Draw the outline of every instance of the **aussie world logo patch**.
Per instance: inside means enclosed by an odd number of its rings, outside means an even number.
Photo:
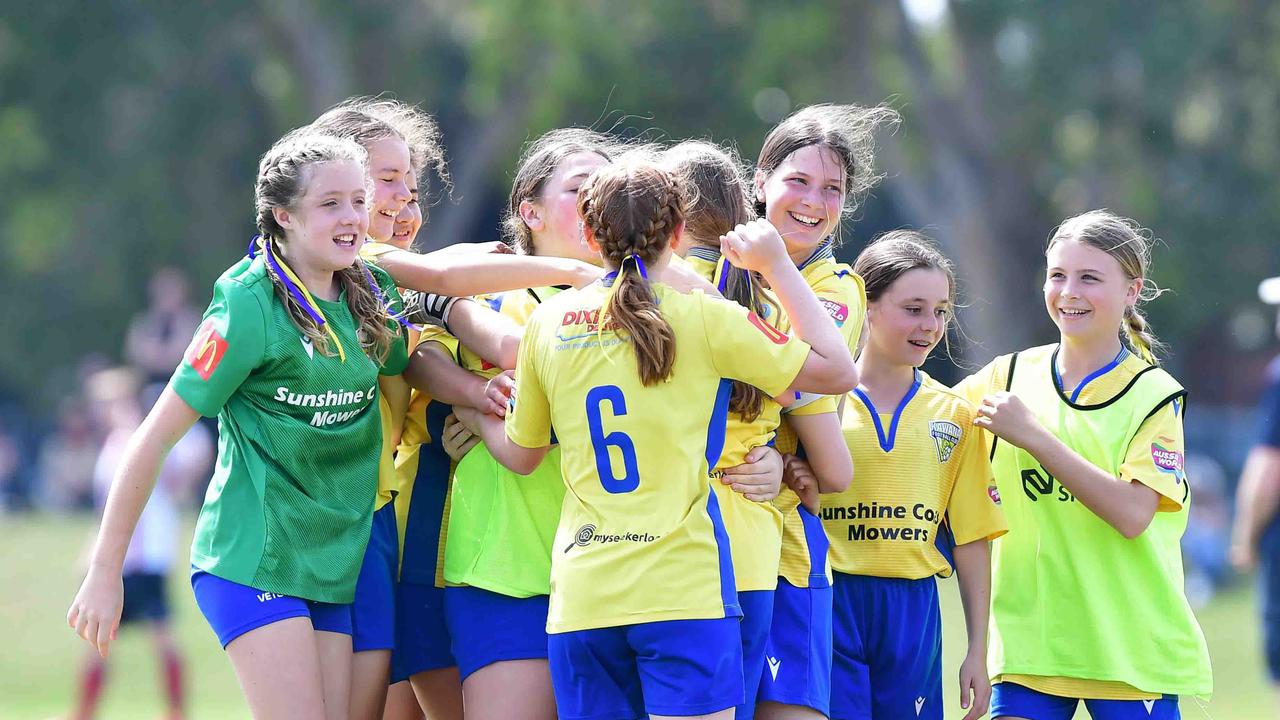
[[[1180,451],[1167,449],[1154,441],[1151,446],[1151,456],[1154,464],[1159,471],[1173,475],[1176,482],[1180,483],[1185,479],[1184,460],[1184,454]]]
[[[848,307],[841,303],[820,297],[820,300],[826,310],[835,322],[838,327],[842,327],[845,322],[848,318]]]
[[[939,464],[944,464],[948,461],[961,438],[961,429],[955,422],[941,420],[936,420],[929,423],[930,435],[934,441],[937,452]]]
[[[987,492],[992,502],[996,505],[1001,505],[1001,498],[997,487],[994,483],[988,486]]]

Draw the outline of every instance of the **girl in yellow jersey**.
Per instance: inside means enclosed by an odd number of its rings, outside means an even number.
[[[752,385],[734,382],[723,450],[712,474],[721,480],[713,484],[722,512],[732,551],[739,603],[744,616],[741,623],[746,697],[734,716],[740,720],[754,718],[758,688],[766,665],[765,650],[772,619],[782,540],[783,514],[763,497],[735,492],[738,465],[765,453],[776,456],[772,439],[779,423],[781,406]],[[703,141],[685,141],[663,152],[663,161],[683,180],[689,195],[685,232],[686,260],[709,280],[713,281],[726,297],[746,306],[776,328],[785,319],[779,304],[764,290],[762,280],[730,266],[720,253],[719,237],[753,217],[741,164],[731,150]],[[848,486],[853,467],[847,454],[841,449],[839,421],[833,404],[829,412],[812,415],[809,423],[802,425],[806,446],[816,449],[809,457],[826,486],[842,489]]]
[[[982,398],[975,424],[993,432],[992,465],[1010,532],[993,544],[990,672],[993,677],[992,717],[1052,720],[1071,718],[1082,699],[1094,719],[1180,718],[1177,695],[1209,695],[1212,682],[1205,640],[1184,595],[1179,540],[1185,528],[1191,495],[1183,466],[1183,413],[1186,391],[1154,361],[1157,343],[1136,306],[1160,293],[1148,279],[1151,239],[1137,224],[1106,211],[1093,211],[1064,221],[1049,239],[1044,295],[1047,311],[1060,332],[1061,342],[999,358],[959,386],[970,398]]]
[[[941,625],[935,576],[958,575],[970,647],[960,670],[961,704],[970,720],[986,714],[990,691],[985,665],[990,576],[988,541],[1006,532],[984,445],[972,423],[976,407],[918,369],[945,335],[956,292],[950,263],[920,232],[893,231],[872,242],[859,256],[853,268],[866,282],[868,339],[858,359],[860,384],[847,400],[843,416],[844,439],[859,475],[850,490],[823,498],[822,518],[830,543],[830,561],[834,572],[832,718],[842,720],[890,720],[907,717],[943,719]]]
[[[677,178],[652,164],[636,163],[602,167],[579,191],[578,206],[586,239],[612,271],[603,283],[556,296],[533,313],[521,345],[514,407],[503,424],[464,411],[463,422],[475,423],[494,457],[518,472],[533,470],[548,450],[554,424],[567,494],[553,550],[551,601],[548,620],[550,666],[561,718],[633,718],[645,715],[728,718],[743,698],[741,647],[733,572],[717,501],[709,486],[707,458],[718,459],[731,386],[724,378],[750,381],[773,397],[789,389],[828,393],[851,385],[854,370],[846,348],[787,257],[778,234],[764,221],[740,227],[724,239],[726,254],[736,263],[762,273],[796,320],[797,333],[812,345],[787,337],[739,305],[696,293],[681,295],[662,282],[683,230],[683,199]]]
[[[842,215],[853,210],[880,178],[874,167],[874,131],[897,122],[897,114],[885,107],[865,108],[853,105],[816,105],[801,109],[781,122],[766,137],[757,162],[754,184],[755,210],[775,226],[784,239],[788,253],[853,353],[857,346],[866,312],[862,280],[845,264],[836,263],[832,250]],[[763,676],[760,694],[762,718],[772,719],[826,716],[828,710],[831,663],[831,597],[826,536],[816,515],[816,504],[806,508],[794,492],[784,491],[776,503],[784,514],[784,534],[777,594],[767,659],[770,672]],[[802,397],[786,414],[778,435],[778,448],[788,454],[797,452],[796,434],[817,415],[838,410],[839,399]],[[817,489],[824,493],[844,489],[821,483]]]

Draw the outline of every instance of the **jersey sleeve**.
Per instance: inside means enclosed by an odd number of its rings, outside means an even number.
[[[395,332],[395,337],[380,365],[379,371],[380,375],[400,375],[408,365],[407,329],[394,318],[388,318],[388,324]],[[389,314],[398,315],[404,312],[402,300],[395,283],[386,272],[371,264],[367,264],[368,269],[381,291],[382,297],[378,299],[385,304]],[[370,242],[367,246],[380,244]]]
[[[1007,380],[1008,357],[998,357],[985,366],[954,385],[952,389],[976,408],[981,404],[983,399],[988,395],[999,390],[1004,390]]]
[[[1184,468],[1184,438],[1182,414],[1184,399],[1179,397],[1165,404],[1143,422],[1130,444],[1124,461],[1119,470],[1119,479],[1140,482],[1160,494],[1159,512],[1169,512],[1181,510],[1189,494]]]
[[[755,386],[774,398],[787,389],[798,375],[809,352],[809,345],[775,328],[746,308],[736,303],[695,293],[695,297],[701,308],[706,346],[713,364],[722,377],[742,381]]]
[[[1008,529],[987,451],[977,427],[972,425],[973,411],[968,409],[955,418],[961,426],[961,437],[950,461],[956,463],[954,480],[947,510],[948,521],[957,545],[983,540],[992,540],[1006,533]]]
[[[214,417],[248,376],[262,361],[266,345],[266,311],[257,295],[240,283],[224,280],[215,285],[214,296],[208,309],[171,381],[174,391],[195,410],[206,417]]]
[[[550,407],[544,384],[539,373],[539,349],[541,345],[539,313],[535,313],[527,326],[518,349],[515,379],[516,387],[512,406],[506,416],[505,430],[509,439],[516,444],[526,448],[542,448],[552,444]]]
[[[856,356],[857,348],[861,338],[866,312],[865,287],[863,279],[847,265],[839,264],[832,269],[830,278],[825,279],[814,287],[814,292],[819,301],[838,328],[851,353]]]
[[[451,356],[455,363],[459,361],[460,343],[456,338],[440,327],[432,325],[428,325],[423,328],[415,345],[415,349],[425,344],[433,342],[437,343]]]
[[[801,416],[821,414],[838,411],[840,396],[824,395],[816,395],[808,393],[797,393],[799,404],[784,408],[783,412],[788,415]]]

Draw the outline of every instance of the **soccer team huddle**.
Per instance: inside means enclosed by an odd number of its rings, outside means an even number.
[[[387,98],[352,98],[280,139],[261,159],[254,192],[258,233],[245,256],[222,274],[188,353],[131,443],[114,481],[88,574],[67,615],[71,626],[105,655],[120,618],[122,556],[167,450],[200,416],[218,417],[219,457],[192,539],[191,581],[197,603],[226,651],[254,717],[625,719],[650,717],[899,719],[944,717],[938,577],[957,576],[969,645],[950,701],[971,717],[1069,719],[1083,700],[1094,719],[1178,718],[1178,696],[1208,696],[1212,685],[1206,642],[1184,596],[1180,546],[1192,494],[1183,470],[1184,389],[1157,362],[1161,348],[1138,307],[1160,293],[1149,277],[1151,233],[1103,209],[1068,218],[1048,235],[1043,303],[1061,341],[1005,354],[950,388],[919,369],[951,326],[957,285],[951,262],[924,233],[899,229],[872,240],[849,267],[833,257],[841,219],[876,185],[875,138],[899,120],[888,108],[815,104],[774,126],[749,170],[731,148],[702,140],[640,145],[587,129],[557,129],[531,141],[520,157],[503,223],[504,243],[458,244],[427,254],[415,252],[429,176],[449,184],[438,128],[419,108]]]

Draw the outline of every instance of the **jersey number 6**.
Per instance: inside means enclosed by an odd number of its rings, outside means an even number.
[[[625,432],[617,431],[605,434],[601,414],[604,403],[608,402],[612,416],[618,417],[627,415],[626,403],[621,388],[613,385],[596,386],[588,391],[585,403],[591,441],[595,456],[597,471],[604,489],[609,492],[617,494],[631,492],[638,488],[640,479],[634,442]],[[623,477],[617,478],[614,473],[610,452],[611,447],[617,448],[622,458],[624,473]]]

